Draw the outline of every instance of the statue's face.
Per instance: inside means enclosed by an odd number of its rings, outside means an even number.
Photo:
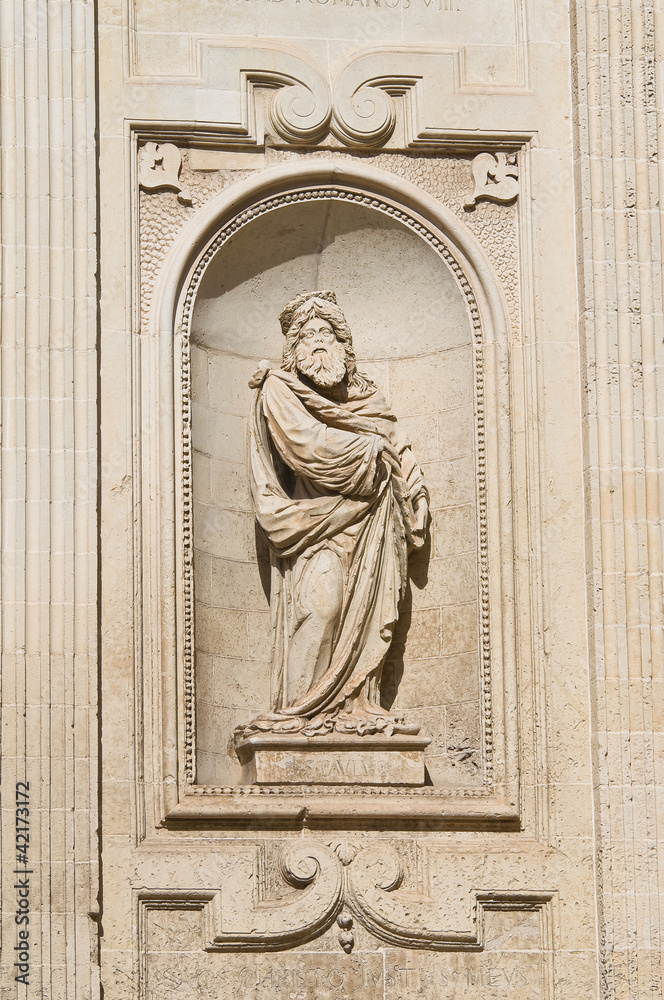
[[[316,343],[318,345],[316,349],[319,350],[321,344],[328,345],[336,341],[336,335],[332,326],[327,320],[314,316],[303,326],[300,332],[300,340],[310,344]]]
[[[346,357],[344,344],[338,340],[332,326],[327,320],[314,316],[303,325],[295,353],[297,368],[317,385],[330,388],[342,381],[346,373]]]

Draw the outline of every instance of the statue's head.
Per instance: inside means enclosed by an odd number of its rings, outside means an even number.
[[[299,295],[286,305],[279,318],[285,338],[282,368],[291,371],[297,370],[321,387],[333,387],[345,380],[348,385],[364,391],[372,387],[372,382],[357,371],[350,329],[332,291],[318,291]]]

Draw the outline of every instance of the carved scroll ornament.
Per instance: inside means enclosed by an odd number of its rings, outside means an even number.
[[[239,852],[224,855],[222,888],[205,894],[207,938],[206,951],[283,951],[316,939],[337,923],[339,946],[349,954],[355,945],[354,926],[356,921],[377,938],[395,947],[436,951],[453,950],[480,950],[483,946],[485,909],[531,909],[551,900],[551,892],[474,892],[469,902],[467,929],[450,929],[445,900],[434,896],[426,885],[404,886],[407,879],[404,865],[395,848],[387,843],[360,849],[346,841],[329,842],[297,841],[284,847],[278,860],[278,869],[285,885],[284,894],[267,898],[261,853]]]
[[[290,79],[285,86],[267,82],[265,75],[248,74],[253,85],[279,86],[269,105],[269,119],[273,130],[279,138],[293,144],[308,144],[323,141],[330,132],[347,146],[374,147],[383,145],[393,133],[397,118],[396,98],[405,95],[417,82],[416,78],[384,78],[362,82],[359,86],[342,76],[333,86],[322,80],[310,85]]]

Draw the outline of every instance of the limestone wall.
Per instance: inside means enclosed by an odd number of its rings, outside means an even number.
[[[218,0],[59,2],[9,0],[0,7],[1,457],[1,876],[0,995],[3,1000],[217,1000],[466,1000],[638,1000],[661,994],[662,516],[661,5],[631,0]],[[280,364],[279,312],[294,294],[333,288],[352,329],[359,366],[382,390],[421,463],[432,501],[426,545],[410,559],[408,588],[381,680],[381,710],[414,718],[431,743],[398,752],[339,744],[305,780],[263,780],[238,754],[232,731],[274,706],[270,562],[250,498],[247,441],[251,375],[262,360]],[[402,781],[411,757],[425,778]]]

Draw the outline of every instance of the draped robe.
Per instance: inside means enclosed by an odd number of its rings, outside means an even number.
[[[378,685],[406,584],[408,545],[417,543],[412,534],[414,519],[412,500],[426,491],[419,466],[382,395],[372,387],[365,392],[350,390],[344,403],[334,402],[290,371],[272,370],[255,392],[250,425],[251,489],[256,518],[269,543],[271,558],[271,608],[275,638],[273,658],[273,710],[279,717],[309,719],[351,710],[360,693],[380,714]],[[325,546],[337,554],[343,568],[343,601],[335,630],[329,667],[307,690],[289,702],[287,671],[289,644],[303,617],[298,602],[298,587],[308,560]],[[379,455],[386,441],[400,454],[401,474],[397,475]]]

